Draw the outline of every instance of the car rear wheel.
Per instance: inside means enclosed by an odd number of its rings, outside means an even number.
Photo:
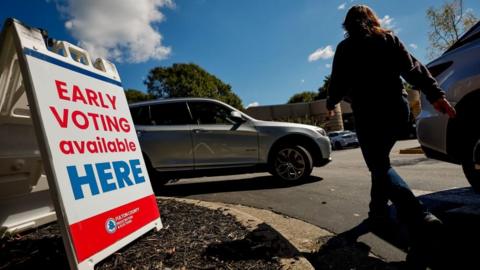
[[[462,163],[462,167],[465,175],[470,184],[474,190],[478,193],[480,193],[480,139],[472,149],[474,149],[473,150],[470,155],[467,155]]]
[[[270,164],[270,172],[275,176],[287,182],[298,181],[303,181],[309,177],[312,171],[313,167],[313,162],[312,157],[310,153],[307,149],[302,146],[298,145],[284,145],[277,148],[276,149],[271,159]]]

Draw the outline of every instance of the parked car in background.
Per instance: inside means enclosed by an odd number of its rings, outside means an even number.
[[[351,131],[346,130],[344,131],[337,131],[329,132],[328,135],[330,139],[332,147],[332,149],[339,150],[337,149],[342,149],[348,147],[358,147],[359,145],[356,133]]]
[[[222,175],[256,171],[268,171],[280,179],[286,181],[303,181],[311,174],[313,167],[326,165],[330,160],[330,141],[324,130],[318,127],[291,123],[262,121],[253,118],[224,103],[215,100],[202,98],[183,98],[150,101],[132,104],[130,108],[139,140],[152,181],[158,183],[171,179],[211,175]]]
[[[461,164],[467,179],[476,191],[480,193],[480,167],[479,160],[480,118],[480,23],[477,23],[442,55],[426,66],[435,77],[446,94],[447,99],[454,105],[457,112],[457,118],[449,119],[446,115],[436,112],[429,102],[422,95],[422,111],[417,120],[417,137],[425,153],[429,157],[451,162]]]

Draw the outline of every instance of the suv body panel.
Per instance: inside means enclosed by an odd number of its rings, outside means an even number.
[[[447,99],[455,106],[460,103],[463,98],[474,91],[480,91],[480,64],[479,66],[480,53],[480,23],[478,23],[458,41],[459,45],[455,45],[445,53],[427,65],[430,70],[440,66],[444,67],[440,71],[433,72],[441,88],[445,91]],[[429,155],[435,158],[438,154],[447,156],[451,153],[447,150],[451,149],[448,131],[449,125],[449,120],[448,116],[438,113],[426,99],[425,95],[422,95],[421,102],[422,106],[422,110],[420,114],[417,118],[417,134],[419,142],[423,147],[432,150],[426,152],[436,153],[435,156]],[[442,159],[451,160],[450,156]],[[460,142],[451,142],[455,144]]]

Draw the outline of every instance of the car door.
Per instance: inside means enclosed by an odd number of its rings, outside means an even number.
[[[196,125],[193,129],[193,144],[195,167],[197,169],[212,167],[241,166],[256,164],[258,161],[258,136],[255,127],[251,121],[246,121],[242,123],[234,121],[231,115],[232,109],[222,104],[211,101],[189,101],[188,104]]]
[[[147,153],[153,167],[159,171],[186,170],[192,170],[194,166],[192,147],[192,119],[185,101],[181,102],[170,102],[153,104],[142,107],[141,111],[132,110],[132,115],[138,124],[136,126],[142,151]]]

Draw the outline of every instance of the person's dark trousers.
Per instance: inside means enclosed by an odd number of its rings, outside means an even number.
[[[392,201],[397,211],[399,219],[409,225],[413,225],[421,220],[426,211],[422,205],[405,182],[396,172],[391,166],[389,156],[390,152],[396,141],[398,136],[408,121],[408,103],[404,101],[398,107],[394,106],[387,111],[376,111],[375,114],[368,112],[359,113],[354,111],[356,130],[362,153],[366,163],[371,173],[372,182],[371,189],[371,197],[369,218],[385,217],[388,216],[388,200]],[[387,115],[392,117],[385,117]]]

